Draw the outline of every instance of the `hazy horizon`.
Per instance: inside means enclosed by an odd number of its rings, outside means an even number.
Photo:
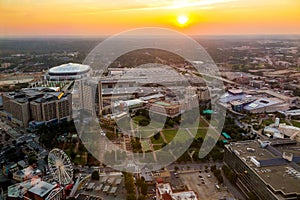
[[[275,38],[273,39],[279,38],[279,39],[283,38],[294,39],[300,39],[300,33],[298,34],[205,34],[201,35],[201,34],[197,35],[193,35],[185,34],[193,38],[225,38],[231,39],[238,38],[255,38],[264,39],[262,38],[271,39]],[[0,34],[0,39],[99,39],[106,38],[114,36],[114,34],[112,35],[11,35],[1,36]],[[155,35],[158,36],[160,35]]]

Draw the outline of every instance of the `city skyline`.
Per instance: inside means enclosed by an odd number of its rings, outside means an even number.
[[[300,19],[300,2],[295,0],[267,0],[262,2],[246,0],[204,0],[200,1],[192,0],[169,0],[161,1],[153,0],[145,2],[141,1],[114,1],[112,2],[104,0],[98,1],[91,0],[83,2],[76,0],[72,0],[60,1],[56,0],[50,1],[44,1],[26,0],[28,1],[14,0],[10,1],[6,0],[0,3],[0,37],[54,36],[99,36],[116,34],[123,31],[130,29],[146,27],[157,27],[174,29],[185,34],[194,35],[218,35],[271,34],[300,34],[300,28],[298,23]]]

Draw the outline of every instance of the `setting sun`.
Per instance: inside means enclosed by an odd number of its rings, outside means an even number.
[[[299,22],[300,20],[300,0],[188,0],[149,0],[145,1],[139,0],[134,1],[130,0],[90,0],[82,2],[82,0],[45,0],[41,1],[31,0],[0,0],[0,36],[63,35],[109,35],[136,28],[145,27],[151,27],[174,28],[183,33],[192,35],[203,34],[289,34],[300,34],[300,29]]]
[[[181,25],[183,25],[187,23],[189,19],[187,16],[182,15],[177,18],[177,22]]]

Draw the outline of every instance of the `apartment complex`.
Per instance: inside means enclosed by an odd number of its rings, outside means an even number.
[[[62,120],[70,120],[72,111],[71,98],[71,94],[65,94],[59,99],[60,92],[52,91],[46,88],[26,88],[16,92],[12,92],[4,93],[2,97],[3,99],[3,107],[6,117],[13,122],[23,127],[28,127],[30,123],[33,125],[37,123],[43,123],[58,122]]]

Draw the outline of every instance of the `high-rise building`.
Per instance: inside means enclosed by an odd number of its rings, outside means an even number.
[[[85,113],[89,113],[90,115],[95,116],[99,110],[98,107],[99,104],[98,101],[99,92],[97,88],[98,88],[98,81],[91,78],[89,79],[84,79],[76,81],[72,94],[73,95],[72,104],[74,109],[80,111],[84,111]]]
[[[72,112],[71,101],[71,94],[67,93],[60,98],[57,97],[62,93],[53,91],[49,91],[42,90],[46,88],[26,88],[16,92],[9,92],[3,94],[3,108],[6,115],[8,119],[17,124],[23,127],[28,127],[30,121],[31,125],[32,124],[40,122],[47,123],[53,121],[70,120]]]

